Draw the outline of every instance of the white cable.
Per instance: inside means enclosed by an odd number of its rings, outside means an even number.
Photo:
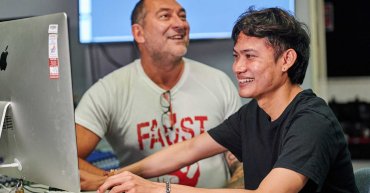
[[[19,160],[18,159],[14,159],[14,163],[6,164],[0,164],[0,168],[8,168],[17,167],[20,172],[22,170],[22,166]]]
[[[5,168],[18,167],[18,163],[12,163],[10,164],[2,164],[1,163],[0,168]]]

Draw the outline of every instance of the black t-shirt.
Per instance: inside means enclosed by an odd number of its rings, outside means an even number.
[[[219,126],[209,131],[210,136],[234,154],[244,165],[244,180],[246,189],[257,189],[260,183],[273,168],[286,168],[292,170],[308,177],[309,181],[300,192],[353,193],[358,192],[355,184],[350,154],[347,145],[342,129],[338,121],[323,99],[318,97],[310,90],[304,90],[296,96],[277,120],[271,122],[269,117],[258,105],[256,100],[252,100],[249,104],[245,105],[237,112],[231,116]]]

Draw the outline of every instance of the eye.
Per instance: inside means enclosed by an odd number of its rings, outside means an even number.
[[[159,15],[159,18],[162,19],[168,19],[170,16],[170,14],[166,13]]]
[[[251,59],[255,57],[255,55],[249,54],[245,54],[245,56],[247,59]]]
[[[180,13],[179,16],[180,19],[184,21],[188,20],[187,19],[186,13]]]
[[[239,59],[239,55],[237,53],[233,53],[233,57],[234,61],[237,61]]]

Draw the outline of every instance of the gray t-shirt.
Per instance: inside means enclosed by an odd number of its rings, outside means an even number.
[[[76,110],[76,122],[92,131],[102,138],[105,137],[114,150],[123,166],[133,163],[165,147],[184,140],[192,138],[218,125],[241,106],[240,98],[234,85],[226,74],[216,69],[189,59],[185,59],[184,71],[179,81],[171,90],[171,104],[175,123],[172,131],[162,126],[162,118],[163,110],[160,103],[160,95],[166,91],[156,85],[144,72],[139,60],[113,72],[97,82],[85,93]],[[160,182],[171,177],[171,182],[200,187],[221,187],[225,185],[229,175],[228,168],[225,163],[223,155],[218,155],[201,161],[165,176],[153,179]]]

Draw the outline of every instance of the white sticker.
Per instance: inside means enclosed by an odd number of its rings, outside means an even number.
[[[49,68],[49,78],[52,79],[59,79],[59,66],[58,47],[58,35],[56,34],[49,34],[48,47],[49,60],[48,64]]]
[[[49,43],[48,41],[49,47],[49,58],[58,58],[58,40],[57,42],[58,35],[56,34],[49,34]]]
[[[48,33],[52,33],[57,34],[58,32],[58,24],[50,24],[49,26]]]

